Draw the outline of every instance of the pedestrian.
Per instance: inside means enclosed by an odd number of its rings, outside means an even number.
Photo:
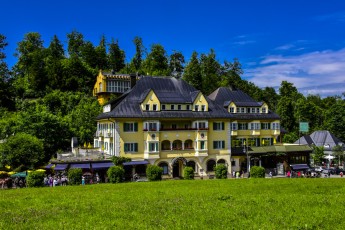
[[[290,179],[291,175],[290,171],[289,170],[287,173],[287,177],[289,177]]]
[[[235,170],[233,170],[232,173],[232,177],[235,178]]]
[[[343,177],[343,172],[340,172],[340,176]]]
[[[100,180],[99,176],[97,174],[96,179],[97,184],[99,184]]]
[[[85,183],[85,178],[86,177],[82,176],[82,184],[84,187]]]
[[[272,178],[272,172],[270,170],[269,175],[269,177]]]

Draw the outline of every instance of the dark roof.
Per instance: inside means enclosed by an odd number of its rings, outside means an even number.
[[[318,146],[322,146],[326,149],[324,150],[330,150],[335,146],[343,144],[343,142],[341,142],[338,138],[328,131],[324,130],[320,131],[316,131],[309,135],[305,135],[295,142],[297,144],[305,144]],[[345,148],[345,146],[343,145],[344,150]]]
[[[182,111],[173,111],[169,110],[161,111],[142,111],[140,105],[147,95],[151,90],[155,93],[161,103],[173,103],[180,104],[193,103],[200,91],[196,89],[181,79],[177,79],[172,77],[154,77],[146,76],[141,78],[134,87],[115,100],[108,103],[111,104],[111,111],[107,113],[103,113],[98,116],[97,119],[115,118],[195,118],[199,119],[218,118],[249,119],[279,119],[279,116],[271,112],[264,114],[230,114],[223,106],[224,101],[221,103],[216,103],[222,100],[241,102],[238,100],[243,99],[243,102],[257,103],[250,97],[241,91],[236,89],[237,94],[228,94],[226,88],[219,88],[206,99],[208,103],[209,110],[204,112]],[[214,93],[217,91],[222,91],[219,93]],[[235,95],[233,99],[231,95]]]

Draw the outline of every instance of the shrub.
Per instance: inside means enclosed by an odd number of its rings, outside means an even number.
[[[148,165],[147,169],[146,170],[147,177],[149,181],[160,181],[162,178],[163,169],[161,167],[154,165]]]
[[[34,171],[29,173],[26,179],[28,188],[29,187],[43,187],[44,185],[44,179],[45,173],[43,172],[38,171]]]
[[[109,182],[114,183],[121,183],[124,179],[124,174],[125,172],[123,168],[119,166],[113,166],[109,168],[107,172],[107,175],[109,179]]]
[[[0,179],[4,179],[8,177],[9,176],[7,172],[3,171],[0,171]]]
[[[189,167],[185,167],[184,170],[184,179],[194,179],[194,170],[193,168],[188,166]]]
[[[123,163],[128,162],[132,161],[131,160],[131,158],[124,157],[114,156],[112,158],[112,162],[113,162],[115,166],[123,166]]]
[[[227,172],[228,174],[227,167],[223,164],[218,164],[215,168],[215,175],[217,179],[226,179],[227,177]]]
[[[81,184],[82,176],[82,169],[78,168],[73,168],[68,170],[68,183],[72,185],[79,185]]]
[[[255,178],[265,178],[265,169],[263,167],[257,166],[252,166],[250,170],[250,177]]]

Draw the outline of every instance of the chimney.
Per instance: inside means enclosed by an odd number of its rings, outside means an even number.
[[[130,76],[130,87],[133,88],[136,84],[136,82],[137,74],[133,73],[131,73]]]

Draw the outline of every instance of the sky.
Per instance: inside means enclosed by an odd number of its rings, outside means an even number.
[[[85,39],[97,46],[103,34],[109,42],[112,38],[118,40],[121,49],[125,50],[127,61],[131,60],[135,52],[133,41],[135,36],[141,37],[147,50],[153,44],[162,44],[169,55],[174,51],[181,51],[188,62],[193,51],[208,54],[214,48],[218,62],[229,61],[238,58],[244,71],[243,78],[262,88],[268,86],[278,89],[282,81],[292,82],[302,94],[318,94],[322,97],[340,95],[345,91],[345,0],[339,0],[228,0],[214,0],[210,1],[178,0],[171,1],[161,0],[128,0],[124,1],[106,0],[91,1],[43,0],[9,0],[1,3],[0,26],[0,34],[6,35],[8,44],[5,50],[7,56],[6,61],[10,68],[17,60],[14,56],[18,42],[22,41],[25,35],[30,32],[39,32],[47,48],[53,36],[56,34],[67,50],[67,34],[75,30],[83,34]]]

